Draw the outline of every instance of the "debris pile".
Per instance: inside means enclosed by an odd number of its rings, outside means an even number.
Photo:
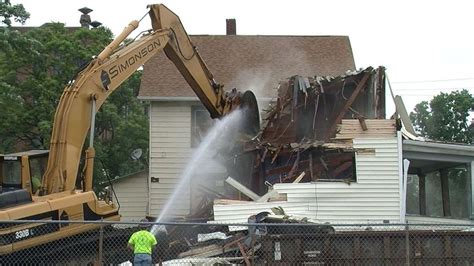
[[[263,212],[253,215],[248,218],[248,226],[243,224],[232,226],[215,224],[203,226],[199,225],[188,227],[167,225],[167,235],[161,234],[157,236],[161,242],[166,243],[166,248],[161,248],[157,253],[157,260],[164,261],[162,265],[174,265],[182,263],[203,265],[228,264],[241,264],[250,265],[253,263],[259,263],[266,262],[264,258],[266,255],[262,247],[267,237],[277,235],[287,235],[304,234],[322,237],[334,233],[334,229],[328,225],[324,225],[314,224],[314,226],[298,227],[288,227],[282,225],[289,224],[313,224],[307,219],[296,219],[286,214],[282,207],[273,209],[273,214],[267,212]]]

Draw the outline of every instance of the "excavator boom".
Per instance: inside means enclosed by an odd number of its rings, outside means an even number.
[[[217,83],[195,47],[193,45],[178,17],[162,4],[150,5],[149,15],[151,19],[153,30],[139,39],[120,49],[120,45],[133,30],[138,27],[138,21],[132,21],[117,38],[113,41],[93,60],[89,63],[65,89],[61,97],[60,102],[55,114],[48,165],[42,184],[42,195],[65,191],[74,191],[76,184],[76,179],[83,146],[95,114],[111,93],[140,67],[157,53],[163,50],[169,59],[173,62],[209,112],[212,118],[218,118],[232,110],[238,102],[235,98],[225,98],[223,87]],[[91,190],[92,166],[94,154],[93,150],[89,150],[87,154],[86,169],[85,183],[86,190]],[[92,132],[89,137],[94,137]]]

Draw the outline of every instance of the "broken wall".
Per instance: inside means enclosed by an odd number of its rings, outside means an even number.
[[[267,202],[221,200],[214,203],[214,220],[230,222],[245,222],[248,217],[261,211],[271,211],[272,207],[282,206],[288,214],[335,223],[348,222],[400,222],[400,173],[401,136],[397,134],[398,124],[395,120],[385,120],[385,70],[382,66],[376,69],[370,67],[359,71],[351,72],[339,77],[307,77],[295,76],[279,83],[277,101],[268,111],[261,134],[246,144],[246,151],[256,153],[256,158],[250,187],[255,193],[262,195],[272,188],[278,192],[279,196]],[[293,180],[304,171],[304,177],[295,184]]]
[[[401,139],[397,134],[394,120],[367,120],[368,130],[364,131],[354,124],[354,120],[343,120],[340,127],[340,133],[335,138],[350,142],[355,154],[355,182],[326,181],[297,183],[274,183],[273,188],[286,197],[286,200],[280,200],[265,202],[242,201],[236,202],[216,201],[213,208],[214,212],[214,220],[225,222],[245,222],[249,216],[262,211],[267,211],[271,212],[271,208],[281,206],[287,214],[302,217],[307,217],[321,222],[342,223],[372,223],[388,221],[393,223],[400,222],[400,178],[401,167],[399,160]]]

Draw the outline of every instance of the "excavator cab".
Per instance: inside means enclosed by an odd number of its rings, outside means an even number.
[[[0,158],[1,162],[1,189],[2,187],[1,193],[5,192],[20,189],[22,188],[21,175],[21,161],[16,158],[18,157],[12,157],[8,155],[4,155]]]
[[[41,179],[46,168],[49,151],[47,150],[32,150],[23,152],[10,154],[5,154],[0,156],[0,209],[20,204],[31,201],[32,196],[39,190],[42,181]]]

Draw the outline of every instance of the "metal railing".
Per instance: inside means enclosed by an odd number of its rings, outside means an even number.
[[[474,225],[444,224],[341,224],[336,225],[301,223],[255,223],[233,224],[207,223],[146,223],[90,221],[0,221],[1,265],[47,264],[68,265],[102,264],[111,265],[132,265],[134,253],[127,245],[130,237],[134,232],[141,230],[152,230],[157,240],[157,244],[152,251],[153,264],[170,265],[270,265],[274,264],[285,265],[315,264],[322,265],[474,265]]]

